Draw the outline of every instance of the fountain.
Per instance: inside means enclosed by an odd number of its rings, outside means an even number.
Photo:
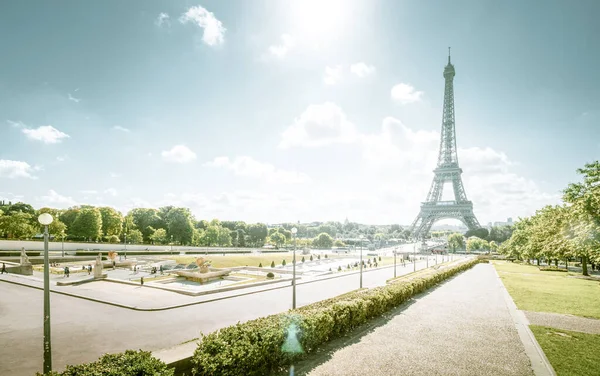
[[[203,284],[210,281],[219,279],[230,274],[231,270],[222,270],[216,269],[210,270],[211,261],[200,257],[196,259],[196,265],[198,265],[198,271],[183,270],[181,271],[177,270],[171,271],[181,277],[183,277],[187,280],[197,282]]]

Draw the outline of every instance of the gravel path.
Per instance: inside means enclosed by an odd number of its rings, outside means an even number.
[[[600,320],[596,319],[586,318],[570,315],[553,313],[524,311],[525,314],[531,325],[547,326],[559,329],[595,334],[600,334]]]
[[[340,349],[331,355],[330,359],[307,372],[309,376],[328,375],[516,375],[533,375],[530,363],[516,330],[492,265],[479,264],[423,296],[391,318],[388,322],[376,328],[361,338],[357,338],[355,343]]]

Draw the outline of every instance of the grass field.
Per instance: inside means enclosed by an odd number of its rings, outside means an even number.
[[[212,261],[212,266],[218,268],[223,268],[239,266],[251,266],[258,267],[261,262],[263,267],[270,267],[271,262],[275,262],[275,265],[280,265],[285,258],[286,264],[291,264],[293,257],[291,253],[278,253],[276,254],[244,255],[216,255],[202,256],[211,261]],[[194,262],[198,256],[179,256],[174,258],[178,264],[188,264]],[[297,261],[299,264],[304,256],[307,262],[310,258],[310,255],[302,255],[297,253],[296,256]],[[338,258],[341,256],[335,255],[328,255],[329,258]],[[316,259],[316,255],[312,257]]]
[[[545,271],[540,271],[537,266],[510,263],[505,261],[492,261],[496,268],[505,286],[520,310],[560,313],[600,319],[600,282],[575,278],[571,277],[573,273]]]
[[[540,326],[531,325],[530,327],[540,345],[556,372],[558,376],[600,376],[600,366],[598,358],[598,352],[600,348],[600,335],[581,333]]]

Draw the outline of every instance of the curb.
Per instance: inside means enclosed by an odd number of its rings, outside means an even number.
[[[496,275],[499,286],[502,290],[507,307],[515,325],[520,339],[524,347],[525,352],[529,359],[534,373],[537,376],[557,376],[553,368],[529,327],[530,324],[523,311],[519,310],[504,285],[495,267],[491,264],[490,264]]]

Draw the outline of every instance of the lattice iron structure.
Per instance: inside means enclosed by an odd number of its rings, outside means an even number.
[[[451,218],[460,220],[471,230],[481,227],[473,212],[473,203],[467,199],[461,176],[462,171],[458,163],[456,140],[453,81],[455,74],[455,69],[450,60],[450,47],[449,49],[448,63],[444,69],[445,84],[443,114],[440,147],[437,166],[434,170],[434,178],[426,200],[421,205],[420,213],[414,221],[410,228],[413,238],[418,239],[425,237],[435,222],[442,219]],[[443,186],[447,181],[452,183],[455,199],[451,201],[442,201]]]

